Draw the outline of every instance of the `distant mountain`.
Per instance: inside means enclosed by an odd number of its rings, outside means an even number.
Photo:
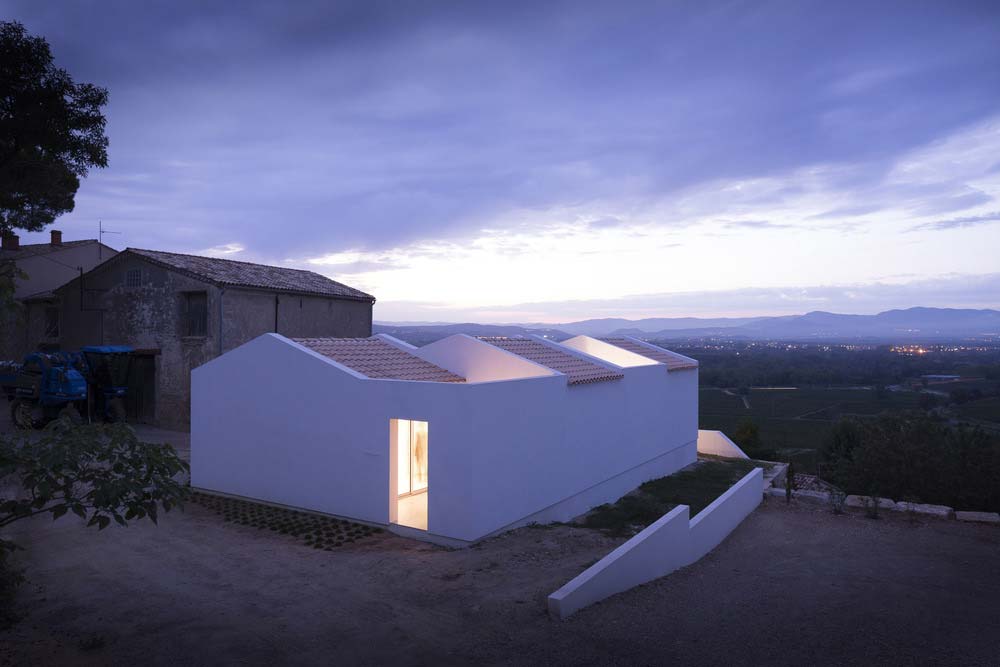
[[[838,314],[821,311],[789,316],[745,318],[652,318],[633,320],[617,318],[597,319],[553,325],[536,324],[488,325],[470,323],[421,325],[415,323],[375,325],[375,331],[389,333],[413,343],[415,339],[422,344],[456,333],[512,336],[530,334],[544,335],[559,341],[578,334],[597,336],[628,335],[650,339],[683,339],[720,337],[751,340],[795,340],[900,342],[968,339],[1000,341],[1000,311],[989,309],[982,310],[915,307],[903,310],[892,310],[873,315]]]
[[[574,335],[584,334],[594,336],[602,336],[614,333],[622,334],[627,331],[644,332],[657,332],[667,330],[714,327],[733,327],[751,323],[765,318],[706,318],[683,317],[679,318],[648,318],[636,320],[616,318],[592,319],[555,325],[533,324],[520,325],[532,329],[550,326]]]
[[[433,324],[429,325],[397,324],[382,323],[373,325],[373,333],[384,333],[418,346],[427,344],[454,334],[462,333],[473,336],[503,336],[512,337],[532,334],[545,336],[557,340],[564,340],[572,336],[568,333],[550,328],[539,328],[531,329],[516,325],[496,325],[472,323],[454,324]]]
[[[720,337],[778,340],[827,340],[831,341],[862,340],[898,342],[967,339],[1000,341],[1000,310],[987,310],[923,308],[918,307],[904,310],[892,310],[873,315],[854,315],[814,311],[803,315],[764,318],[735,327],[702,327],[687,329],[666,329],[654,332],[641,332],[641,337],[666,339]]]

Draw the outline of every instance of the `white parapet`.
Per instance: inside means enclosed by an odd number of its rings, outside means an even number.
[[[699,454],[703,454],[728,458],[736,458],[749,459],[748,455],[722,432],[714,430],[698,430],[697,450]]]
[[[760,504],[763,494],[763,469],[755,468],[691,520],[687,504],[678,506],[613,551],[548,597],[548,610],[554,617],[565,618],[583,608],[613,595],[664,576],[701,558],[720,543]]]

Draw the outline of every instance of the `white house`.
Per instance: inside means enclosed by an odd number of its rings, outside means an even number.
[[[267,333],[192,371],[191,477],[193,487],[384,525],[397,533],[459,546],[526,523],[568,520],[597,505],[613,501],[645,481],[667,475],[695,461],[697,445],[697,361],[632,338],[598,339],[580,336],[560,344],[541,338],[475,338],[458,334],[419,348],[385,335],[357,339],[291,339]]]

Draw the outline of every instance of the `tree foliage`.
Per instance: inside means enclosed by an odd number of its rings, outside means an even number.
[[[108,100],[108,92],[103,88],[87,83],[75,83],[66,71],[55,66],[48,43],[42,38],[29,35],[19,22],[0,22],[0,233],[16,228],[36,231],[53,222],[59,215],[72,211],[80,180],[93,167],[106,168],[108,140],[105,134],[106,121],[101,110]]]
[[[823,446],[824,476],[850,493],[888,497],[898,500],[911,498],[927,503],[945,504],[961,510],[1000,511],[1000,441],[979,429],[955,428],[920,414],[889,414],[873,420],[844,420],[837,425]]]
[[[789,349],[747,344],[721,349],[694,346],[688,347],[675,341],[662,341],[662,345],[700,360],[699,383],[704,387],[783,386],[875,386],[878,394],[880,386],[892,385],[929,373],[953,373],[968,377],[981,377],[990,382],[1000,380],[1000,350],[943,352],[933,351],[923,355],[902,355],[891,351],[888,346],[869,350],[853,350],[834,347],[822,349],[818,346]]]
[[[18,484],[5,484],[0,499],[0,528],[22,519],[41,514],[50,514],[54,520],[70,512],[87,520],[87,525],[103,529],[113,521],[123,526],[130,520],[148,518],[156,523],[160,507],[167,512],[186,497],[189,488],[176,477],[188,470],[188,464],[179,458],[172,446],[141,443],[132,428],[123,423],[74,425],[66,418],[51,423],[40,436],[32,433],[0,439],[0,478],[15,477]]]

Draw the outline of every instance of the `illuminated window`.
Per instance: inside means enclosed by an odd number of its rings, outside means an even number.
[[[406,420],[395,420],[397,431],[397,460],[398,464],[397,495],[402,496],[423,491],[428,488],[428,423],[424,421]]]

